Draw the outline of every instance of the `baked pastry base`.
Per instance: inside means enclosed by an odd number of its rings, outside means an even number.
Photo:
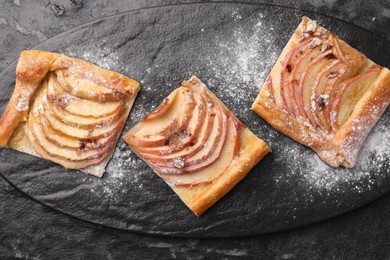
[[[36,97],[41,90],[41,82],[46,78],[48,73],[52,72],[58,69],[72,69],[81,77],[86,76],[98,84],[108,84],[113,90],[117,90],[127,94],[124,98],[126,107],[123,116],[127,118],[132,107],[139,89],[139,83],[129,78],[114,72],[100,68],[88,62],[74,58],[59,54],[33,50],[29,50],[21,53],[16,72],[17,77],[14,91],[8,104],[5,112],[0,120],[0,146],[7,147],[38,157],[42,157],[33,147],[26,134],[26,124],[30,109],[33,105]],[[124,126],[124,123],[121,130],[117,132],[115,144],[102,161],[95,165],[92,165],[78,170],[98,177],[102,176],[115,148],[121,132]],[[26,95],[26,89],[31,90]],[[39,152],[45,154],[44,150]]]
[[[252,106],[252,110],[258,114],[277,130],[288,136],[296,141],[309,147],[315,151],[321,159],[331,166],[334,167],[342,166],[350,168],[354,167],[357,162],[359,152],[363,143],[373,127],[385,111],[390,102],[390,71],[386,68],[381,68],[379,76],[364,94],[355,106],[351,115],[337,132],[327,132],[313,126],[309,123],[291,114],[273,100],[267,86],[269,82],[265,82],[260,91]],[[279,57],[270,73],[272,78],[280,77],[283,60],[290,51],[300,42],[300,38],[310,20],[303,16],[303,20],[294,33]],[[350,53],[360,54],[364,59],[364,63],[359,72],[365,71],[377,65],[343,41],[338,39],[339,45]],[[319,26],[320,30],[327,30]]]
[[[230,164],[223,173],[211,182],[204,183],[199,183],[195,185],[189,185],[181,186],[168,181],[165,181],[180,198],[193,212],[198,217],[225,195],[246,176],[249,172],[270,150],[268,145],[249,130],[246,126],[242,125],[238,132],[239,144],[239,148],[237,153]],[[210,97],[211,96],[220,103],[227,113],[232,113],[198,78],[192,76],[190,80],[182,82],[182,86],[191,89],[204,89]],[[132,128],[129,132],[124,135],[124,139],[130,146],[137,155],[153,168],[144,157],[140,153],[138,148],[132,139],[135,132],[139,130],[139,124]],[[197,172],[187,174],[197,174]],[[160,172],[156,172],[159,176]]]

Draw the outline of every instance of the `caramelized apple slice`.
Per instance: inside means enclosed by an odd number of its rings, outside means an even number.
[[[183,87],[173,91],[178,93],[172,94],[167,98],[170,100],[170,96],[173,94],[174,98],[172,102],[164,102],[168,108],[162,108],[161,106],[156,110],[164,112],[155,112],[148,116],[127,134],[132,136],[129,138],[136,146],[145,147],[153,147],[162,146],[168,142],[168,138],[172,133],[176,132],[178,133],[184,131],[188,126],[195,104],[192,93]],[[144,127],[143,121],[147,121],[147,127]]]
[[[87,149],[83,146],[79,146],[79,148],[75,149],[57,146],[57,145],[47,140],[46,136],[45,136],[38,118],[35,116],[31,116],[29,120],[28,127],[35,139],[42,148],[49,154],[54,157],[65,159],[71,161],[75,161],[97,159],[103,157],[112,147],[116,141],[113,140],[105,146],[101,148],[93,149]]]
[[[46,90],[45,92],[42,101],[45,107],[50,111],[52,111],[55,117],[64,123],[68,125],[85,129],[90,129],[96,127],[103,127],[113,123],[121,117],[126,110],[126,106],[121,106],[117,111],[112,114],[110,114],[101,118],[89,117],[85,117],[72,114],[64,110],[60,107],[48,101],[46,95]]]
[[[342,82],[336,92],[332,101],[330,116],[331,125],[333,129],[338,130],[344,123],[348,118],[352,112],[356,104],[360,99],[366,91],[375,81],[379,75],[381,68],[377,67],[359,74]]]
[[[172,162],[166,163],[150,162],[150,166],[156,171],[160,173],[169,174],[186,174],[196,172],[208,167],[208,166],[216,161],[219,157],[226,139],[226,135],[227,129],[224,128],[222,136],[218,136],[212,140],[212,144],[208,145],[208,146],[201,150],[192,157],[191,157],[186,160],[186,158],[178,157],[173,159]],[[227,120],[225,116],[225,121],[227,126]]]
[[[166,112],[167,114],[169,109],[170,109],[173,102],[177,103],[177,96],[178,90],[174,90],[176,91],[171,92],[169,96],[165,98],[164,99],[160,105],[153,111],[146,115],[143,120],[148,120],[156,118],[165,115]]]
[[[280,93],[282,101],[283,106],[287,111],[291,113],[293,112],[292,105],[291,101],[294,96],[294,91],[290,87],[290,81],[291,75],[293,68],[293,64],[295,64],[297,60],[301,57],[302,53],[308,48],[308,44],[311,40],[309,39],[301,43],[287,54],[285,59],[282,63],[281,75],[280,80]]]
[[[182,168],[186,169],[193,165],[202,164],[201,168],[202,167],[206,167],[218,158],[218,157],[226,138],[227,128],[227,118],[221,106],[216,102],[215,102],[217,109],[215,116],[210,116],[214,121],[212,129],[210,133],[207,137],[206,142],[197,147],[189,148],[189,150],[167,156],[161,157],[162,158],[155,157],[155,160],[149,160],[149,163],[155,167],[162,171],[160,172],[177,174],[178,173],[186,173],[190,171],[182,171]],[[178,165],[178,161],[182,162],[182,165]]]
[[[302,105],[305,102],[302,100],[303,94],[303,89],[299,88],[299,83],[303,75],[303,71],[307,68],[310,67],[310,63],[322,54],[320,46],[315,47],[311,48],[304,52],[301,56],[293,65],[293,70],[292,70],[289,84],[290,84],[289,88],[291,89],[290,101],[292,108],[293,113],[294,112],[295,116],[304,115],[305,111]],[[319,38],[313,38],[309,44],[316,40],[320,41]]]
[[[47,109],[43,103],[43,111],[42,116],[44,116],[51,128],[55,130],[64,134],[64,135],[83,140],[96,139],[106,137],[112,134],[112,133],[120,130],[125,122],[125,118],[123,116],[112,124],[99,128],[84,129],[72,126],[65,124],[59,120],[54,116],[53,112]]]
[[[161,131],[169,126],[172,122],[174,120],[180,116],[181,111],[184,107],[180,106],[179,100],[184,100],[184,95],[177,89],[167,96],[163,101],[155,110],[146,116],[143,120],[132,129],[132,131],[127,133],[125,139],[127,135],[129,141],[137,147],[158,147],[164,144],[166,141],[165,137],[161,135],[157,135],[153,134]],[[143,122],[147,120],[153,123],[151,127],[146,131],[144,131]]]
[[[28,121],[27,119],[26,135],[35,151],[44,158],[60,164],[66,168],[79,169],[85,168],[91,165],[99,164],[105,157],[104,154],[107,154],[107,151],[113,147],[116,141],[102,149],[86,151],[88,154],[83,153],[82,149],[71,149],[63,148],[54,144],[47,140],[41,127],[41,113],[43,109],[41,105],[36,105],[40,102],[36,102],[33,106],[31,112],[30,110]],[[41,91],[36,99],[42,99],[42,93]],[[57,153],[62,149],[60,154]]]
[[[187,130],[182,131],[178,133],[175,133],[168,138],[164,146],[150,148],[148,147],[138,147],[139,152],[147,159],[154,160],[154,158],[164,158],[167,156],[169,157],[171,154],[180,152],[185,149],[184,153],[187,154],[190,146],[192,150],[201,145],[200,141],[204,138],[204,143],[206,142],[207,138],[202,136],[202,134],[208,135],[212,127],[212,121],[209,115],[214,112],[209,111],[207,106],[203,99],[202,95],[199,93],[194,93],[196,104],[195,109],[193,115],[190,120]]]
[[[202,149],[201,149],[196,153],[191,154],[191,156],[188,156],[185,162],[185,166],[191,166],[200,164],[204,164],[204,161],[210,158],[214,154],[219,155],[221,151],[223,146],[222,144],[226,142],[227,131],[228,125],[228,120],[227,113],[225,113],[224,109],[218,100],[215,99],[214,102],[216,110],[215,114],[214,119],[216,126],[212,128],[211,132],[209,133],[208,138],[204,144]],[[209,160],[209,163],[213,162],[213,160]],[[202,166],[206,168],[206,165]]]
[[[61,165],[66,168],[73,169],[82,169],[92,165],[95,165],[99,163],[105,159],[105,157],[104,156],[99,158],[93,158],[89,160],[74,161],[70,161],[62,158],[56,157],[51,155],[43,149],[35,138],[31,131],[30,127],[26,127],[26,134],[33,148],[39,155],[45,159],[49,160]]]
[[[114,102],[108,102],[102,103],[78,98],[64,91],[58,84],[54,76],[50,76],[47,85],[47,97],[50,102],[58,106],[63,109],[69,113],[80,116],[87,117],[91,117],[100,118],[114,113],[121,109],[121,107],[125,105],[125,100],[122,100]]]
[[[92,135],[88,138],[80,138],[71,135],[75,132],[78,133],[80,132],[77,127],[73,127],[66,125],[66,128],[61,128],[62,122],[57,119],[50,116],[50,119],[52,119],[52,123],[58,127],[53,129],[45,115],[45,111],[52,111],[46,107],[47,103],[44,102],[46,90],[42,89],[37,98],[37,103],[40,103],[39,110],[39,120],[43,132],[49,141],[57,145],[62,147],[73,148],[93,149],[101,147],[107,144],[112,138],[116,139],[115,132],[110,130],[109,126],[106,128],[96,128],[99,129],[108,129],[107,134],[103,134],[99,133],[98,138],[95,136],[93,136],[94,130],[86,131]],[[117,126],[117,123],[113,124],[114,128],[121,127],[121,125]]]
[[[239,141],[238,130],[235,123],[234,124],[234,119],[230,117],[228,120],[227,135],[226,141],[224,142],[222,150],[217,159],[210,165],[206,168],[195,171],[192,173],[175,175],[173,174],[166,174],[159,172],[156,173],[169,183],[179,186],[195,186],[201,184],[211,183],[224,173],[225,170],[229,167],[237,153],[239,146]]]
[[[64,91],[69,93],[77,97],[94,101],[99,102],[103,102],[118,101],[124,97],[125,95],[119,92],[117,92],[109,88],[104,87],[96,84],[87,79],[79,77],[71,73],[67,69],[63,70],[58,70],[55,72],[57,76],[57,81]]]
[[[325,118],[324,111],[325,107],[329,104],[329,95],[325,93],[325,89],[326,89],[328,85],[333,85],[339,72],[342,73],[346,67],[340,60],[337,59],[332,61],[329,65],[323,68],[319,73],[311,89],[311,111],[317,125],[322,129],[326,131],[330,131],[330,125]]]
[[[96,139],[91,138],[89,139],[80,140],[76,138],[73,138],[55,130],[51,128],[44,117],[40,117],[40,123],[44,134],[47,140],[61,147],[71,148],[76,149],[94,149],[102,147],[106,145],[113,138],[115,138],[116,133],[112,133],[112,134],[102,138]]]
[[[316,126],[316,122],[311,112],[311,87],[315,84],[316,78],[322,68],[328,65],[332,60],[332,51],[328,50],[311,61],[307,67],[303,71],[300,80],[298,88],[298,96],[299,96],[298,100],[299,116],[306,120],[309,119],[310,123],[315,127]]]
[[[322,110],[324,117],[326,121],[326,125],[331,126],[330,118],[331,104],[333,103],[333,99],[338,87],[341,83],[343,81],[348,78],[352,76],[351,74],[352,74],[350,67],[343,63],[341,63],[338,67],[337,65],[338,70],[332,72],[333,74],[329,74],[327,77],[330,78],[327,83],[325,87],[325,90],[324,95],[328,98],[328,102],[324,105]],[[332,75],[336,73],[336,77]]]

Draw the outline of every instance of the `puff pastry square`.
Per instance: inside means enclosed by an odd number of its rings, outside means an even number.
[[[242,123],[232,113],[199,79],[193,76],[189,81],[182,81],[182,85],[165,98],[159,107],[148,115],[123,136],[125,140],[134,152],[148,164],[177,194],[184,203],[192,210],[195,215],[199,216],[232,189],[270,150],[267,144],[256,136]]]
[[[0,120],[0,146],[8,147],[52,161],[70,169],[77,169],[87,173],[101,177],[115,147],[139,89],[139,83],[120,74],[101,68],[83,60],[68,57],[61,54],[32,50],[21,52],[16,71],[16,84],[12,95],[3,115]]]
[[[304,17],[285,47],[253,104],[252,109],[262,117],[277,130],[314,150],[323,161],[334,167],[342,166],[350,168],[355,166],[361,146],[369,133],[389,105],[390,99],[390,71],[374,63],[364,55],[309,18]]]

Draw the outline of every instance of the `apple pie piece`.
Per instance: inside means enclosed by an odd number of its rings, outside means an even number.
[[[369,133],[386,109],[390,101],[390,71],[376,64],[361,53],[333,34],[317,24],[315,21],[303,16],[302,21],[290,39],[273,68],[252,106],[253,110],[261,116],[277,130],[314,150],[322,160],[334,167],[342,166],[350,168],[355,166],[361,146]]]
[[[173,91],[162,103],[157,109],[149,114],[140,122],[124,135],[125,140],[136,154],[144,160],[177,194],[180,198],[198,217],[232,189],[270,150],[267,144],[256,136],[242,123],[232,113],[199,79],[194,76],[190,80],[182,82],[182,86]]]
[[[139,89],[139,82],[122,75],[96,66],[86,61],[59,54],[33,50],[21,52],[16,71],[16,84],[10,100],[0,121],[0,146],[8,147],[52,161],[70,169],[78,169],[84,172],[101,177],[115,147]]]

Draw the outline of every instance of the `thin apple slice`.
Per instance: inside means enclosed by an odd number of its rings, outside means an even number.
[[[208,167],[192,173],[176,175],[170,174],[166,174],[159,172],[156,173],[161,177],[167,182],[174,185],[181,186],[193,186],[210,183],[214,181],[224,173],[226,169],[230,166],[233,160],[237,153],[240,144],[239,139],[238,130],[235,123],[233,118],[229,116],[228,122],[227,133],[227,137],[224,143],[223,148],[217,160],[216,160],[210,165]]]
[[[212,129],[209,135],[205,136],[206,138],[206,142],[201,142],[198,146],[189,148],[189,150],[177,153],[171,154],[168,158],[168,155],[160,158],[155,156],[154,160],[149,160],[149,163],[155,167],[161,169],[166,173],[170,172],[174,174],[181,172],[186,173],[185,169],[189,169],[191,166],[201,164],[205,167],[213,162],[213,160],[216,160],[222,148],[223,143],[226,138],[227,128],[227,117],[219,103],[215,102],[216,110],[215,116],[210,116],[214,121]],[[180,160],[181,165],[177,165]],[[207,159],[208,164],[204,163]],[[211,158],[213,154],[215,156]]]
[[[72,114],[64,110],[60,107],[52,103],[47,100],[46,91],[45,92],[42,101],[45,106],[48,110],[52,111],[56,118],[60,120],[64,123],[68,125],[85,129],[89,129],[97,127],[100,128],[111,124],[120,118],[126,110],[126,106],[121,106],[119,110],[112,114],[110,114],[101,118],[89,117],[85,117]]]
[[[299,89],[299,83],[303,75],[303,71],[307,68],[310,67],[310,63],[316,59],[319,55],[323,54],[319,45],[315,47],[311,48],[303,53],[300,58],[296,60],[296,61],[293,65],[293,69],[291,73],[289,84],[290,84],[289,88],[291,91],[290,97],[290,101],[292,108],[293,113],[297,116],[305,113],[302,104],[305,102],[302,100],[303,94],[303,89]],[[313,38],[314,40],[319,38]]]
[[[35,151],[43,158],[51,161],[61,165],[66,168],[71,169],[82,169],[92,165],[95,165],[99,163],[105,159],[105,157],[95,158],[87,160],[75,161],[70,161],[62,158],[56,157],[51,155],[43,149],[35,138],[30,129],[30,127],[26,127],[26,133],[27,137],[30,141],[30,143]]]
[[[40,117],[40,121],[43,132],[47,140],[61,147],[71,148],[76,149],[93,149],[100,148],[106,145],[111,139],[116,137],[116,133],[112,133],[112,134],[102,138],[96,139],[90,138],[92,139],[87,139],[81,140],[67,136],[51,128],[44,117]]]
[[[184,131],[188,126],[195,104],[192,92],[185,88],[180,88],[175,90],[175,94],[172,93],[168,98],[169,101],[171,95],[173,94],[174,98],[173,102],[168,102],[163,106],[168,106],[168,108],[164,109],[160,107],[155,111],[146,117],[135,127],[129,132],[128,132],[124,138],[136,146],[143,147],[157,147],[162,146],[168,142],[168,138],[171,134],[176,132],[178,133]],[[165,112],[158,112],[162,110]]]
[[[108,102],[102,103],[78,98],[64,91],[58,84],[54,76],[50,76],[47,83],[47,97],[50,102],[58,106],[63,109],[69,113],[80,116],[87,117],[91,117],[100,118],[114,113],[121,109],[121,107],[125,106],[125,99],[119,101],[113,102]]]
[[[294,69],[294,64],[299,60],[300,60],[304,54],[311,51],[309,44],[312,42],[312,39],[320,39],[316,38],[307,39],[299,44],[286,55],[286,57],[282,63],[281,75],[280,80],[280,93],[282,101],[283,106],[289,113],[293,113],[294,111],[292,100],[294,99],[294,90],[291,86],[291,81],[292,73]]]
[[[222,113],[222,120],[221,125],[218,129],[218,135],[214,138],[210,135],[211,138],[207,141],[203,149],[193,155],[186,160],[185,164],[189,168],[184,172],[190,172],[197,171],[206,167],[215,160],[210,159],[213,155],[217,155],[215,161],[219,156],[223,148],[223,144],[226,142],[228,123],[228,119],[226,115]],[[209,161],[206,164],[205,161]]]
[[[79,147],[79,149],[73,149],[59,146],[47,140],[46,136],[45,136],[38,118],[35,116],[31,116],[30,121],[28,126],[35,139],[42,148],[49,154],[54,157],[65,159],[71,161],[75,161],[96,159],[100,158],[107,154],[108,150],[111,149],[115,142],[115,141],[108,143],[105,147],[94,149],[85,149],[85,147]]]
[[[98,102],[103,102],[118,101],[124,97],[125,95],[119,92],[117,92],[109,88],[104,87],[96,84],[87,79],[79,77],[69,72],[69,71],[65,69],[63,70],[58,70],[55,72],[57,76],[57,81],[64,91],[82,99],[86,99]]]
[[[381,68],[377,67],[359,74],[342,82],[336,91],[331,106],[330,119],[332,128],[336,131],[343,125],[348,118],[352,112],[356,104],[367,90],[375,81],[379,75]]]
[[[308,43],[310,40],[308,39],[301,43],[289,52],[286,56],[286,57],[282,63],[282,66],[280,80],[280,93],[283,107],[289,112],[291,113],[293,112],[291,108],[292,107],[290,95],[291,95],[291,91],[289,87],[290,86],[289,81],[291,74],[292,70],[292,66],[295,62],[308,47]]]
[[[129,131],[124,137],[127,142],[132,144],[136,147],[159,147],[165,144],[166,140],[164,136],[156,134],[169,126],[173,124],[171,123],[178,118],[180,114],[184,107],[180,106],[180,102],[184,101],[184,95],[177,89],[168,96],[169,97],[164,98],[163,102],[153,111],[146,116],[145,116],[143,120]],[[146,120],[148,123],[152,123],[151,127],[145,131],[145,124]]]
[[[328,84],[333,85],[338,72],[342,72],[345,66],[339,59],[335,59],[327,66],[322,69],[318,74],[314,83],[311,88],[311,111],[317,125],[322,129],[326,131],[330,131],[330,125],[325,118],[324,111],[325,107],[329,104],[329,95],[325,94],[325,90]]]
[[[121,129],[125,122],[124,115],[114,123],[100,128],[84,129],[68,125],[59,120],[54,116],[53,112],[47,109],[43,103],[43,111],[42,116],[44,116],[51,128],[57,131],[62,133],[67,136],[80,139],[80,140],[84,140],[97,139],[109,136],[114,132],[119,131],[118,129]]]
[[[343,63],[342,62],[337,71],[331,73],[335,73],[337,75],[333,78],[329,79],[327,85],[326,83],[324,95],[328,97],[328,101],[323,107],[322,112],[326,121],[326,125],[331,126],[330,116],[331,108],[335,94],[339,86],[344,80],[349,78],[353,76],[352,68],[346,64]],[[329,77],[334,74],[330,74],[326,77]]]
[[[163,116],[166,114],[173,104],[173,102],[177,102],[178,94],[179,90],[175,89],[177,90],[175,90],[169,94],[169,96],[165,98],[164,99],[160,105],[153,111],[146,115],[143,119],[143,121],[145,120],[149,120],[155,118]]]
[[[76,158],[77,160],[69,160],[63,157],[59,157],[52,154],[45,149],[53,144],[49,142],[45,143],[45,148],[42,144],[42,140],[45,141],[43,129],[40,129],[41,123],[40,113],[43,109],[41,105],[36,105],[40,102],[35,102],[30,112],[25,130],[26,131],[26,135],[29,140],[31,145],[36,152],[42,157],[48,160],[50,160],[63,166],[66,168],[76,169],[80,169],[88,167],[88,166],[97,164],[104,160],[106,156],[100,156],[100,152],[95,150],[97,156],[83,156],[86,157],[89,159],[84,159],[78,160],[83,157]],[[37,97],[37,99],[42,98],[42,92],[40,92]],[[36,139],[38,134],[41,139]],[[107,151],[106,154],[110,154]],[[109,147],[109,145],[106,146]]]
[[[166,166],[168,167],[158,165],[154,163],[155,164],[150,164],[153,169],[157,172],[170,175],[168,174],[178,175],[187,174],[199,171],[206,168],[217,160],[218,160],[223,148],[223,145],[226,141],[227,127],[227,119],[224,119],[226,122],[222,137],[217,139],[220,140],[216,144],[216,146],[211,146],[208,150],[204,149],[205,153],[200,157],[198,155],[197,160],[193,160],[194,163],[190,165],[183,159],[179,157],[174,160],[172,167]]]
[[[92,135],[90,138],[81,140],[68,134],[63,132],[64,128],[59,131],[51,127],[44,115],[45,108],[47,110],[46,103],[44,102],[46,90],[42,89],[37,98],[37,103],[40,104],[39,109],[39,120],[43,133],[49,141],[61,147],[77,149],[95,149],[100,148],[107,145],[111,140],[116,139],[116,132],[112,132],[109,134],[101,136],[98,138],[94,138]],[[67,129],[72,130],[71,127]]]
[[[118,111],[114,113],[101,118],[88,117],[84,117],[76,115],[71,114],[52,104],[51,102],[43,101],[48,108],[48,109],[52,111],[55,116],[64,123],[71,126],[85,129],[98,128],[104,127],[113,123],[117,121],[123,115],[126,110],[126,106],[121,106]]]
[[[316,122],[311,112],[311,89],[315,82],[317,76],[322,69],[332,62],[332,51],[328,50],[323,53],[316,58],[311,61],[307,67],[303,70],[297,90],[298,94],[298,100],[299,116],[306,120],[308,119],[312,125],[312,126],[316,127]]]
[[[194,109],[194,112],[190,120],[187,128],[184,132],[184,136],[182,132],[178,133],[174,133],[171,138],[169,136],[164,146],[156,147],[148,148],[150,147],[137,147],[138,151],[142,155],[147,159],[153,160],[156,158],[162,158],[169,157],[171,154],[180,152],[186,150],[184,154],[188,153],[190,149],[194,149],[200,145],[201,135],[206,132],[207,136],[211,129],[212,125],[212,121],[209,116],[214,112],[210,112],[201,94],[194,92],[194,96],[196,101],[196,105]],[[207,140],[205,137],[205,141]]]

